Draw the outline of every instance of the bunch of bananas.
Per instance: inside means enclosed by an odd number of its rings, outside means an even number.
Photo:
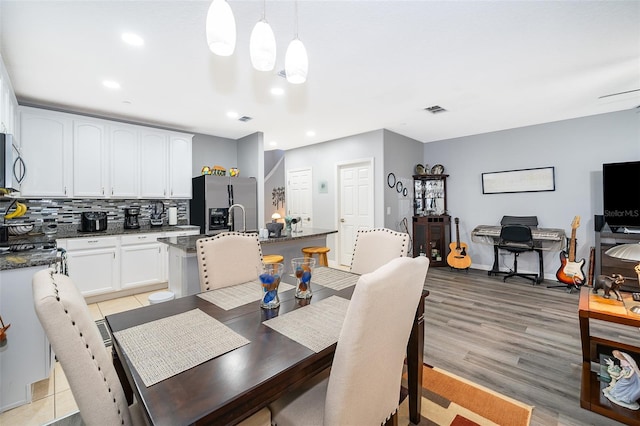
[[[4,215],[5,220],[6,219],[12,219],[14,218],[23,216],[27,211],[27,206],[24,204],[16,201],[15,206],[15,210],[11,212]]]

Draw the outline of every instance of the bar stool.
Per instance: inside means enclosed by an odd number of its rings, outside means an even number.
[[[268,255],[263,255],[263,262],[264,264],[283,263],[284,261],[284,256],[277,254],[272,254]]]
[[[312,258],[314,254],[318,255],[319,266],[328,266],[327,253],[331,250],[327,247],[317,246],[306,247],[302,248],[302,252],[305,258]]]

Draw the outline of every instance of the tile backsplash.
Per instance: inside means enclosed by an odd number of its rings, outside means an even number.
[[[27,213],[21,217],[13,219],[9,223],[33,223],[37,228],[41,225],[44,219],[55,219],[58,225],[64,227],[80,227],[81,213],[88,211],[103,211],[107,213],[109,226],[121,226],[124,221],[124,207],[140,207],[139,221],[142,227],[150,222],[151,204],[158,200],[126,199],[22,199],[20,201],[27,205],[28,209]],[[189,200],[162,200],[165,206],[163,217],[164,223],[169,222],[167,217],[169,207],[177,207],[179,224],[189,224]],[[0,204],[3,216],[11,204],[7,201]]]

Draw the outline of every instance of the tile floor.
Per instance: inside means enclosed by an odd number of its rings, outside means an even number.
[[[45,424],[78,410],[63,371],[57,361],[49,378],[32,384],[32,402],[0,414],[0,425],[7,426],[37,426]],[[125,311],[149,304],[148,295],[161,290],[154,291],[96,303],[89,305],[89,309],[95,320],[101,319],[107,315]]]

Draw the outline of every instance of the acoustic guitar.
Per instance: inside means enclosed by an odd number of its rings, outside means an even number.
[[[585,258],[577,262],[575,258],[576,246],[576,231],[580,224],[580,216],[575,216],[571,225],[572,229],[569,244],[568,258],[565,251],[560,252],[560,257],[561,265],[556,274],[557,280],[568,285],[580,285],[584,284],[585,276],[582,269],[585,262]]]
[[[452,268],[459,269],[468,269],[472,262],[470,257],[467,252],[468,247],[466,243],[461,243],[459,236],[459,218],[455,218],[456,232],[456,242],[449,245],[450,249],[450,253],[447,257],[447,261],[448,265]]]

